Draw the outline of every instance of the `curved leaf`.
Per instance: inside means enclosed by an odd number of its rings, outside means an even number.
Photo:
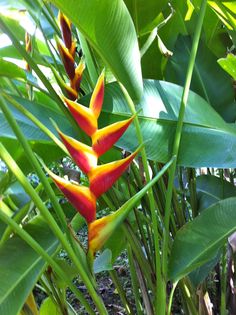
[[[13,63],[2,59],[0,59],[0,76],[2,76],[10,78],[19,78],[26,79],[26,75],[24,70]]]
[[[230,53],[230,54],[227,55],[227,58],[221,58],[217,60],[217,61],[224,70],[232,76],[235,81],[236,79],[236,56]]]
[[[133,23],[128,11],[123,1],[119,0],[105,0],[101,1],[93,0],[70,0],[66,1],[62,0],[52,0],[51,2],[57,6],[74,24],[86,38],[99,54],[107,65],[111,68],[114,75],[126,88],[134,100],[139,100],[142,93],[142,81],[139,50],[135,31]]]
[[[201,211],[207,208],[213,204],[223,199],[225,199],[231,197],[236,196],[236,188],[234,185],[227,181],[215,176],[211,175],[201,175],[196,178],[197,192],[198,206],[198,210]]]
[[[137,33],[142,36],[146,33],[151,32],[160,22],[159,15],[165,7],[169,1],[165,0],[158,0],[160,1],[152,0],[145,1],[141,0],[124,0],[125,3],[132,17],[136,30]]]
[[[235,154],[236,152],[236,134],[235,129],[225,122],[207,102],[195,93],[190,92],[184,120],[184,124],[178,161],[179,165],[191,167],[216,167],[227,168],[236,166]],[[171,83],[151,80],[144,80],[144,93],[137,110],[142,109],[142,114],[139,115],[143,137],[144,138],[147,154],[149,159],[158,161],[163,163],[167,162],[171,151],[183,88],[179,86]],[[101,118],[99,120],[99,128],[119,120],[127,118],[130,114],[124,97],[119,87],[115,82],[107,85],[105,89],[105,96]],[[117,142],[117,146],[128,151],[133,152],[138,145],[135,129],[132,123],[123,137]],[[80,102],[88,103],[90,97],[86,97]]]
[[[169,277],[174,281],[180,279],[195,269],[211,259],[216,252],[224,243],[229,235],[231,235],[236,229],[236,214],[235,210],[236,204],[236,198],[230,198],[220,201],[205,210],[196,218],[191,222],[187,224],[177,232],[172,248],[169,266]]]
[[[236,118],[236,104],[234,101],[234,94],[232,80],[221,68],[218,64],[215,56],[207,47],[202,41],[199,46],[191,84],[191,90],[197,93],[201,96],[228,122],[234,122]],[[175,47],[173,56],[169,60],[166,70],[166,80],[183,85],[185,80],[187,68],[191,47],[191,41],[190,37],[179,36]]]
[[[21,239],[16,235],[5,242],[0,249],[0,276],[1,280],[0,293],[0,314],[14,315],[19,313],[24,303],[42,272],[45,267],[45,264],[41,257]],[[49,229],[48,225],[41,217],[37,217],[28,224],[25,228],[25,230],[50,254],[54,253],[58,245],[58,241]]]

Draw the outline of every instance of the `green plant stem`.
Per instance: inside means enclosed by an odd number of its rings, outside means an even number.
[[[54,219],[38,195],[30,184],[27,179],[23,173],[2,144],[0,142],[0,158],[3,159],[6,164],[21,184],[24,189],[29,195],[42,215],[48,223],[50,227],[53,232],[57,237],[61,243],[62,247],[66,250],[69,256],[75,265],[81,278],[85,284],[100,314],[107,314],[105,307],[102,300],[98,295],[94,287],[94,283],[91,282],[91,278],[89,278],[80,261],[71,247],[67,241],[67,240]]]
[[[57,306],[61,309],[61,313],[64,315],[68,315],[68,311],[66,306],[66,302],[65,299],[62,299],[55,287],[51,277],[51,274],[48,273],[46,269],[45,276],[47,280],[54,298],[54,302],[56,306]]]
[[[223,250],[221,262],[222,266],[221,275],[221,287],[220,306],[220,315],[226,315],[227,313],[226,303],[227,295],[226,288],[227,290],[227,244],[225,244]]]
[[[185,302],[186,303],[189,310],[189,314],[194,315],[199,315],[198,311],[195,306],[190,292],[187,286],[183,280],[183,279],[179,281],[179,286],[181,289],[182,295],[183,293],[183,298]]]
[[[114,284],[118,292],[120,298],[125,308],[128,315],[134,315],[134,313],[128,301],[124,290],[119,280],[115,270],[111,270],[109,273]]]
[[[90,77],[92,84],[92,88],[94,88],[96,84],[98,77],[98,73],[95,65],[93,56],[92,55],[91,50],[85,38],[82,33],[78,31],[78,34],[81,47],[84,55],[85,55],[86,63]]]
[[[6,215],[0,210],[0,220],[1,220],[11,227],[20,237],[47,262],[56,272],[67,284],[68,286],[85,307],[89,314],[95,314],[95,312],[93,311],[81,292],[71,283],[71,281],[67,275],[63,270],[52,258],[37,242],[12,219]]]
[[[164,291],[166,290],[163,283],[161,265],[161,258],[159,242],[158,223],[157,216],[155,208],[155,201],[152,188],[151,187],[149,191],[148,191],[150,203],[151,218],[152,222],[153,234],[155,253],[155,260],[156,282],[156,297],[155,301],[156,301],[155,305],[156,311],[159,310],[160,315],[165,313],[166,303],[164,300],[166,294]],[[145,174],[147,183],[149,183],[151,179],[150,176],[148,163],[145,148],[141,149],[141,155]],[[134,116],[136,113],[135,106],[124,86],[120,84],[123,93],[125,97],[131,112]],[[137,137],[140,145],[143,143],[143,138],[141,128],[139,122],[138,116],[135,116],[134,121]]]
[[[26,109],[12,97],[3,92],[2,94],[4,98],[8,101],[18,110],[24,115],[28,118],[38,127],[59,147],[68,155],[69,155],[68,151],[64,145],[48,128],[43,124],[30,112]]]
[[[190,195],[190,201],[193,217],[196,217],[198,214],[197,207],[197,203],[196,186],[196,173],[195,169],[191,168],[190,168],[187,170],[188,176],[189,189]]]
[[[133,293],[135,301],[137,315],[143,315],[143,309],[141,301],[139,292],[138,281],[136,272],[134,264],[134,259],[132,251],[130,244],[128,244],[127,247],[128,257],[131,277],[131,281],[133,290]]]
[[[3,200],[0,200],[0,207],[2,211],[9,216],[11,216],[15,213],[13,212],[17,210],[13,208],[13,210],[10,204],[10,206],[8,205],[9,203],[8,201],[11,199],[9,198],[5,198],[5,202],[6,200],[8,203],[7,205]],[[8,195],[7,197],[9,197]]]
[[[48,179],[41,168],[41,167],[30,146],[24,136],[15,119],[1,95],[0,96],[0,107],[13,131],[24,149],[27,158],[37,173],[41,182],[43,185],[46,192],[52,203],[54,209],[60,221],[62,227],[67,236],[68,241],[70,242],[72,247],[74,247],[74,243],[69,230],[67,226],[67,223],[65,215],[61,207],[51,186],[49,183]],[[79,256],[86,271],[89,272],[87,268],[85,256],[82,248],[77,247]]]
[[[173,283],[173,284],[169,298],[168,307],[167,315],[171,315],[171,310],[173,298],[175,290],[177,286],[178,282],[177,282]]]
[[[180,105],[179,115],[177,123],[172,152],[172,156],[178,156],[179,150],[185,110],[187,103],[190,87],[194,66],[197,51],[202,27],[207,3],[207,0],[203,0],[201,6],[199,16],[197,23],[195,32],[187,71],[186,78]],[[175,173],[177,164],[177,160],[175,160],[169,170],[169,177],[167,191],[166,202],[165,207],[164,230],[163,248],[162,263],[162,270],[165,282],[166,284],[167,280],[168,253],[169,239],[170,235],[169,234],[172,197],[172,195],[174,184]],[[161,315],[165,313],[160,313]]]
[[[144,275],[148,284],[149,288],[154,292],[154,287],[152,277],[151,267],[148,264],[148,262],[143,253],[142,249],[136,236],[133,232],[129,224],[127,222],[123,228],[123,230],[124,232],[128,242],[129,243],[136,258],[138,263],[141,267],[142,268],[142,272]]]

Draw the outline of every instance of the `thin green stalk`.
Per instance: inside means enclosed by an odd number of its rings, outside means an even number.
[[[0,95],[0,107],[6,118],[9,124],[12,128],[19,141],[24,149],[24,150],[29,161],[35,170],[38,175],[41,182],[42,183],[47,194],[50,199],[54,209],[59,219],[65,233],[70,244],[77,256],[82,266],[88,275],[90,274],[83,249],[79,244],[75,244],[74,240],[67,226],[67,223],[65,215],[52,188],[49,183],[48,179],[41,168],[41,167],[31,148],[14,118],[11,112],[8,108],[5,102]]]
[[[155,39],[156,39],[158,32],[158,30],[164,26],[172,17],[174,13],[174,10],[172,6],[170,4],[171,12],[167,18],[161,22],[158,26],[154,28],[150,34],[140,50],[140,54],[141,58],[142,58],[152,44]]]
[[[228,313],[227,310],[226,306],[227,292],[227,254],[227,244],[225,244],[223,250],[221,262],[221,282],[220,280],[221,287],[220,306],[220,315],[225,315]]]
[[[179,288],[180,286],[183,297],[184,302],[186,303],[189,310],[189,314],[192,315],[199,315],[199,314],[198,310],[197,310],[190,292],[188,287],[183,278],[179,283]]]
[[[196,174],[195,169],[191,168],[190,167],[187,171],[188,175],[189,188],[190,196],[190,201],[193,217],[196,217],[198,215],[197,202],[196,185]]]
[[[48,181],[48,179],[42,170],[40,165],[31,148],[24,136],[15,119],[4,100],[0,94],[0,107],[5,117],[15,134],[17,138],[21,144],[26,154],[26,156],[29,161],[38,175],[40,180],[42,183],[47,194],[51,201],[53,206],[62,226],[64,231],[66,234],[69,241],[71,241],[71,237],[69,231],[67,227],[67,223],[65,215],[61,207],[51,186]]]
[[[174,141],[172,152],[172,156],[178,156],[183,124],[184,116],[188,98],[193,71],[201,32],[207,4],[207,0],[203,0],[201,6],[198,20],[193,40],[193,43],[191,51],[190,56],[185,83],[181,100],[179,115],[177,123]],[[169,232],[170,219],[171,211],[172,195],[174,184],[175,173],[177,164],[177,160],[175,160],[169,170],[169,178],[167,190],[166,202],[165,207],[164,230],[163,250],[162,261],[162,269],[165,282],[166,284],[167,278],[168,255],[169,237],[170,237]],[[161,315],[165,313],[164,312],[159,314]]]
[[[123,230],[127,239],[127,240],[131,247],[133,252],[134,253],[139,265],[141,266],[142,270],[142,272],[144,275],[148,284],[149,288],[155,293],[154,288],[152,276],[153,276],[152,273],[151,269],[143,253],[142,248],[140,245],[139,241],[136,236],[133,232],[129,224],[127,222],[123,228]]]
[[[55,20],[55,17],[53,12],[49,4],[48,5],[48,1],[45,1],[43,0],[43,5],[44,3],[43,9],[43,13],[50,24],[54,30],[57,34],[59,36],[61,35],[59,27]],[[45,9],[46,7],[47,11]]]
[[[119,280],[115,270],[111,270],[109,273],[114,284],[116,288],[120,298],[125,308],[128,315],[134,315],[134,313],[128,301],[124,290]]]
[[[78,130],[78,127],[76,123],[65,106],[64,105],[61,99],[55,91],[49,81],[43,73],[35,62],[33,58],[27,53],[25,49],[20,43],[16,37],[6,24],[5,24],[1,18],[0,19],[0,29],[9,36],[13,44],[18,51],[22,56],[25,61],[29,63],[30,66],[35,72],[38,77],[42,82],[47,89],[51,97],[52,98],[56,101],[61,110],[66,116],[72,125],[75,129],[76,130]]]
[[[137,315],[143,315],[143,309],[140,297],[138,282],[137,276],[134,264],[134,259],[132,251],[130,244],[128,244],[127,247],[128,256],[129,266],[131,276],[131,280],[133,291],[134,298],[135,302]]]
[[[61,300],[61,296],[59,296],[59,292],[56,289],[53,282],[50,274],[46,271],[45,274],[45,276],[47,280],[54,298],[54,302],[56,306],[60,308],[62,315],[68,315],[68,311],[66,305],[66,301],[62,299]]]
[[[171,315],[171,310],[173,298],[175,290],[177,286],[178,282],[175,282],[175,284],[174,282],[170,293],[168,305],[168,310],[167,315]]]
[[[94,62],[94,58],[93,57],[89,46],[84,36],[79,31],[78,33],[80,45],[85,56],[86,61],[86,65],[88,69],[89,74],[92,82],[93,88],[95,87],[98,77],[98,73]]]
[[[71,259],[77,268],[79,274],[82,280],[85,284],[100,314],[107,314],[105,307],[102,300],[98,295],[90,278],[89,278],[80,261],[67,241],[62,231],[61,231],[53,217],[47,208],[33,188],[30,184],[25,176],[14,160],[10,155],[1,142],[0,145],[0,158],[3,159],[6,164],[21,184],[25,191],[29,194],[31,198],[42,215],[48,223],[50,227],[53,232],[57,237],[61,243],[63,248],[67,251],[68,255]]]
[[[67,284],[68,286],[85,307],[89,314],[95,314],[95,312],[93,311],[81,292],[73,284],[68,276],[63,270],[53,259],[35,240],[12,219],[6,215],[0,210],[0,220],[1,220],[11,227],[23,240],[34,250],[46,261]]]
[[[155,301],[156,301],[155,305],[156,311],[159,310],[160,315],[165,313],[165,307],[166,307],[164,299],[166,294],[164,291],[166,290],[163,284],[161,265],[161,258],[159,242],[158,223],[157,217],[155,209],[155,201],[152,188],[148,191],[150,203],[151,217],[152,222],[153,234],[155,253],[155,259],[156,281],[156,297]],[[145,174],[147,183],[149,183],[151,179],[150,180],[149,168],[145,148],[141,149],[141,155]],[[120,85],[123,93],[125,97],[131,112],[134,116],[136,113],[135,106],[127,91],[121,83]],[[136,134],[139,142],[141,145],[143,142],[143,138],[141,128],[139,122],[138,116],[135,116],[134,121],[135,126],[136,130]]]
[[[2,94],[4,98],[8,101],[18,110],[26,117],[28,118],[38,127],[59,147],[68,155],[69,155],[68,151],[64,145],[51,131],[34,116],[31,112],[26,109],[18,102],[12,97],[3,92]]]
[[[12,215],[14,212],[4,201],[0,199],[0,207],[3,212],[9,216],[13,216]]]
[[[63,78],[63,75],[61,71],[59,65],[58,67],[58,63],[50,47],[49,42],[46,36],[42,26],[40,22],[41,21],[36,21],[38,22],[38,26],[42,34],[43,34],[44,40],[52,58],[54,66],[56,67],[56,69],[58,72],[61,78]],[[47,62],[46,59],[45,61]]]

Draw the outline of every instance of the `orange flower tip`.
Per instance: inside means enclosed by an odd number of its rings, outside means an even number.
[[[92,168],[96,167],[97,163],[97,157],[96,153],[92,150],[92,148],[76,140],[71,137],[67,136],[58,129],[57,130],[64,144],[75,162],[84,173],[86,174],[91,171]]]
[[[126,158],[121,160],[102,165],[96,167],[89,172],[88,175],[90,183],[90,188],[93,193],[97,198],[107,191],[109,189],[110,189],[115,182],[125,171],[138,153],[137,149],[136,151]]]
[[[97,130],[97,120],[92,111],[88,108],[78,103],[71,101],[68,99],[64,97],[64,100],[66,104],[72,115],[82,130],[83,130],[88,134],[86,135],[92,136]]]
[[[113,215],[112,214],[99,219],[98,219],[92,222],[88,225],[88,238],[89,250],[89,254],[92,255],[96,252],[102,248],[105,243],[109,238],[113,232],[114,231],[114,227],[112,223],[113,219]]]
[[[133,115],[132,117],[126,120],[118,122],[101,129],[97,130],[95,134],[94,134],[92,138],[93,148],[96,153],[100,156],[110,149],[118,140],[124,133],[127,129],[135,117]]]
[[[104,96],[104,84],[105,72],[103,71],[98,79],[97,83],[93,92],[92,95],[90,102],[90,106],[89,106],[93,112],[96,118],[98,118],[100,114],[102,107]]]
[[[50,176],[53,180],[57,186],[68,200],[75,208],[85,219],[88,223],[89,223],[95,220],[96,216],[96,199],[95,197],[88,187],[73,184],[70,182],[56,175],[52,172],[48,170],[47,170]]]
[[[82,79],[82,75],[85,68],[85,64],[82,60],[82,63],[81,61],[75,70],[75,75],[73,79],[72,81],[71,79],[71,86],[74,90],[79,91],[80,87],[80,84]]]
[[[72,44],[71,23],[67,17],[60,11],[59,10],[58,19],[60,26],[64,43],[69,50]]]
[[[78,97],[78,92],[76,90],[69,86],[65,84],[64,89],[65,87],[65,92],[67,95],[68,99],[73,100],[71,101],[75,101]]]
[[[77,43],[76,40],[74,40],[71,42],[71,46],[68,48],[69,52],[73,58],[74,60],[75,56],[76,48]]]

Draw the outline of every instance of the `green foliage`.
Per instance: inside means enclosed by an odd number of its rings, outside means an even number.
[[[0,267],[1,278],[0,301],[0,313],[12,315],[18,314],[27,298],[44,269],[46,265],[43,259],[28,245],[22,239],[15,235],[1,246],[0,251]],[[27,231],[50,255],[54,254],[58,246],[58,241],[52,234],[46,222],[40,217],[36,217],[25,227],[25,231]]]
[[[40,309],[40,314],[76,314],[66,299],[65,290],[69,287],[89,314],[107,314],[107,307],[97,293],[96,274],[108,270],[127,314],[170,314],[173,298],[179,306],[179,313],[198,314],[198,296],[208,293],[216,300],[221,300],[221,314],[231,307],[226,303],[227,267],[230,271],[231,253],[222,250],[231,234],[236,231],[235,205],[236,130],[235,126],[236,112],[234,84],[236,69],[235,53],[236,41],[236,28],[235,1],[211,1],[189,0],[185,1],[123,0],[90,0],[14,1],[2,0],[0,4],[2,9],[0,19],[1,36],[6,32],[13,43],[0,46],[0,153],[7,166],[0,174],[0,238],[0,314],[18,315],[39,278],[48,295]],[[86,222],[44,174],[34,154],[39,156],[55,173],[63,166],[61,174],[70,180],[79,180],[81,185],[88,186],[89,181],[74,164],[70,156],[67,163],[61,163],[67,151],[53,125],[52,119],[64,133],[90,146],[91,141],[76,124],[63,102],[62,91],[57,84],[59,76],[64,87],[71,86],[54,40],[55,36],[63,37],[56,16],[60,9],[72,23],[72,38],[76,40],[76,51],[72,65],[79,65],[82,53],[86,66],[82,78],[77,102],[88,106],[99,74],[104,67],[106,76],[104,101],[98,124],[99,129],[125,119],[136,113],[132,123],[113,149],[99,158],[101,164],[120,159],[141,145],[141,153],[120,180],[97,201],[100,219],[96,220],[99,242],[104,246],[92,265],[93,257],[88,256],[88,234]],[[113,268],[121,252],[125,255],[126,248],[135,303],[133,307]],[[221,283],[221,296],[215,289],[215,283],[209,283],[208,277],[216,265],[215,271]],[[38,177],[39,186],[29,184],[31,171]],[[25,31],[30,31],[31,51],[25,46]],[[29,14],[34,30],[22,25]],[[83,293],[72,284],[75,277]],[[4,15],[9,8],[12,17]],[[178,282],[178,295],[173,291]],[[76,173],[76,179],[68,164]],[[27,61],[29,71],[24,69]],[[17,132],[14,123],[21,129]],[[207,170],[208,175],[199,175]],[[58,256],[57,249],[63,249]]]

